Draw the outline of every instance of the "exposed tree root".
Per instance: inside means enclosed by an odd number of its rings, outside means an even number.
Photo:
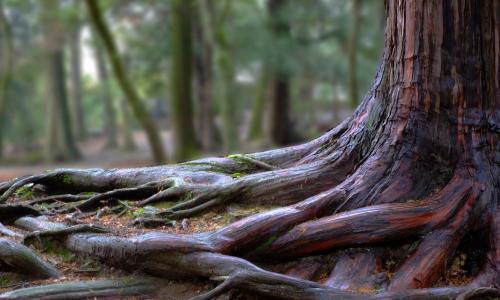
[[[5,226],[1,223],[0,224],[0,234],[7,236],[14,237],[22,237],[22,235],[15,232],[16,231],[11,230]]]
[[[330,274],[328,279],[324,284],[328,286],[342,290],[373,292],[372,291],[382,290],[388,281],[387,274],[381,272],[382,264],[381,259],[382,249],[371,248],[364,251],[350,251],[341,255],[337,260],[335,266]]]
[[[308,260],[304,259],[299,262],[287,271],[286,271],[285,275],[300,279],[309,280],[313,281],[317,274],[321,270],[323,263],[317,260]]]
[[[0,203],[6,202],[19,188],[36,186],[52,197],[34,200],[27,204],[52,203],[44,210],[0,205],[0,222],[8,222],[29,231],[38,231],[37,238],[52,236],[67,249],[122,268],[168,278],[206,278],[223,283],[198,299],[209,299],[231,289],[285,299],[464,299],[498,295],[500,262],[498,199],[500,195],[498,87],[498,58],[500,8],[495,1],[387,1],[386,49],[373,86],[353,116],[316,140],[298,146],[252,154],[204,159],[171,166],[129,169],[57,170],[0,184]],[[75,211],[95,211],[106,205],[110,212],[118,212],[120,200],[135,200],[138,207],[168,201],[173,206],[158,211],[144,220],[143,224],[169,224],[170,220],[195,216],[215,207],[235,202],[282,206],[240,220],[215,231],[185,235],[154,232],[128,237],[88,232],[88,226],[74,227],[28,216]],[[355,247],[385,247],[421,239],[414,253],[404,252],[386,293],[384,272],[374,272],[368,268],[379,268],[381,256],[363,249],[349,249],[338,260],[325,284],[313,282],[318,265],[302,261],[285,275],[258,267],[252,262],[283,261]],[[491,216],[489,255],[479,274],[470,274],[471,283],[463,286],[433,287],[442,274],[464,236],[482,219]],[[121,212],[135,209],[131,204],[121,202]]]
[[[7,224],[13,222],[19,218],[25,216],[37,216],[41,215],[41,212],[31,206],[15,204],[0,204],[0,221]]]
[[[50,229],[42,231],[35,231],[28,234],[24,236],[23,243],[28,245],[34,239],[40,239],[49,237],[53,239],[60,239],[65,238],[68,234],[85,233],[108,233],[112,231],[104,227],[92,225],[93,224],[80,224],[62,228]]]
[[[60,276],[59,272],[55,267],[41,259],[35,252],[23,245],[5,238],[0,238],[0,260],[7,265],[13,268],[14,271],[21,274],[36,278],[56,278]]]
[[[59,299],[63,300],[76,299],[91,299],[113,297],[121,297],[142,296],[146,295],[150,296],[154,294],[154,289],[158,286],[155,281],[142,278],[122,278],[122,279],[86,281],[59,283],[20,289],[0,294],[0,299],[5,300],[31,299],[44,300],[54,300]]]

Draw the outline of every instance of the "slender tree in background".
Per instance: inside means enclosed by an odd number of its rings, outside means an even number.
[[[3,6],[3,0],[0,0],[0,39],[2,42],[0,52],[0,102],[0,160],[3,156],[5,133],[7,108],[9,97],[8,91],[12,73],[13,61],[13,50],[14,52],[12,37],[12,32],[10,24],[5,14]]]
[[[356,108],[359,103],[359,90],[357,74],[357,70],[358,66],[357,62],[357,58],[359,39],[359,34],[361,18],[361,10],[362,0],[351,0],[351,24],[350,35],[348,41],[348,48],[347,46],[348,53],[349,87],[349,99],[352,108]]]
[[[292,133],[290,115],[290,76],[286,66],[286,56],[281,53],[275,53],[274,60],[271,65],[271,98],[269,104],[268,124],[269,128],[269,134],[271,141],[277,145],[285,145],[292,142]],[[288,0],[268,0],[267,5],[269,17],[269,22],[274,41],[278,43],[283,43],[290,39],[290,26],[284,16],[284,12],[289,2]]]
[[[236,100],[235,87],[235,71],[234,60],[232,56],[233,47],[228,39],[225,26],[229,15],[231,11],[231,5],[234,3],[230,0],[224,1],[217,1],[213,4],[218,4],[214,10],[208,10],[206,11],[213,14],[208,15],[211,23],[214,29],[215,40],[216,44],[216,53],[215,55],[218,69],[218,73],[220,77],[219,98],[220,113],[222,121],[222,134],[225,152],[236,149],[239,143],[238,108]]]
[[[195,13],[196,17],[193,19],[194,31],[197,43],[194,53],[194,76],[197,82],[198,102],[197,130],[200,142],[204,150],[212,151],[216,148],[218,134],[217,136],[214,115],[214,53],[214,42],[213,29],[210,20],[211,13],[207,10],[213,10],[212,0],[200,0],[195,3],[196,7]]]
[[[98,3],[94,0],[86,0],[87,5],[90,17],[95,28],[102,40],[107,53],[110,60],[113,72],[116,79],[135,115],[145,132],[147,136],[153,156],[153,160],[157,163],[163,163],[167,160],[164,149],[159,130],[147,111],[135,88],[128,77],[121,60],[114,40],[100,10]]]
[[[257,96],[255,100],[253,105],[250,124],[249,128],[248,137],[251,140],[256,140],[260,139],[264,137],[264,123],[263,123],[265,112],[266,104],[269,102],[266,100],[270,99],[269,90],[269,83],[270,79],[268,67],[264,66],[260,76],[258,87]]]
[[[43,14],[45,26],[45,49],[47,57],[47,80],[49,97],[51,102],[52,112],[57,115],[52,118],[48,118],[49,126],[49,135],[54,135],[48,139],[47,157],[49,160],[62,159],[77,159],[81,157],[73,133],[68,101],[66,83],[66,74],[64,64],[64,51],[63,53],[64,40],[62,32],[62,22],[54,15],[59,9],[59,0],[45,0],[43,3]],[[58,144],[58,134],[62,134],[62,150],[54,149]]]
[[[100,84],[100,91],[99,96],[104,106],[105,129],[105,133],[107,140],[106,148],[116,148],[118,145],[117,126],[116,115],[116,111],[113,102],[112,95],[110,89],[110,85],[107,67],[103,53],[103,48],[100,46],[102,42],[95,37],[94,41],[94,54],[98,76]]]
[[[138,148],[134,139],[132,129],[132,122],[129,108],[128,104],[126,100],[122,98],[120,101],[120,105],[121,120],[119,123],[122,141],[121,148],[126,151],[132,151]]]
[[[81,6],[79,0],[74,3],[74,19],[71,25],[72,29],[68,36],[70,63],[70,82],[71,80],[70,98],[73,126],[76,137],[81,140],[87,138],[87,130],[85,122],[84,111],[82,100],[82,83],[81,52],[81,32],[82,28],[81,11]]]
[[[336,127],[315,140],[296,146],[246,155],[212,158],[176,165],[147,168],[100,170],[67,169],[16,179],[0,185],[0,202],[7,201],[21,186],[43,185],[54,193],[71,190],[76,194],[84,190],[100,193],[85,200],[76,207],[71,202],[65,206],[67,210],[96,210],[117,198],[136,200],[141,207],[159,201],[176,201],[174,205],[157,213],[154,218],[184,219],[233,202],[282,205],[242,219],[211,232],[184,234],[156,232],[127,237],[83,232],[64,228],[62,245],[68,249],[125,269],[139,270],[153,276],[204,278],[225,282],[198,299],[212,299],[232,289],[258,295],[289,299],[482,299],[499,298],[500,266],[500,23],[500,2],[495,0],[400,0],[386,2],[387,10],[384,55],[372,86],[353,115]],[[444,286],[446,275],[455,271],[449,259],[459,258],[460,245],[474,267],[464,284]],[[33,230],[60,228],[66,225],[30,218],[19,218],[14,225]],[[250,261],[290,262],[274,271],[265,270],[266,264],[255,265]],[[314,275],[311,269],[329,273],[327,277]],[[392,273],[392,277],[380,269],[383,263]],[[392,269],[386,264],[398,262]]]
[[[125,151],[133,151],[137,149],[137,145],[134,138],[133,129],[133,121],[131,117],[130,108],[125,98],[121,97],[119,100],[119,110],[118,112],[120,116],[119,126],[120,130],[121,142],[121,148]],[[124,65],[125,70],[128,70],[129,64],[131,61],[130,54],[126,52],[123,56],[125,64]]]
[[[171,70],[170,83],[171,94],[172,112],[175,143],[176,150],[175,155],[177,161],[182,161],[192,157],[198,153],[194,130],[191,88],[192,72],[192,25],[191,23],[193,4],[192,0],[171,0],[171,6],[172,10],[171,23],[172,49],[172,55],[171,59],[172,63]]]

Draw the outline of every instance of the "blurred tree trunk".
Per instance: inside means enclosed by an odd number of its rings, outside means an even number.
[[[103,42],[105,48],[110,59],[114,75],[137,119],[139,121],[147,136],[155,163],[163,163],[167,160],[160,134],[160,133],[155,123],[150,116],[138,94],[127,75],[125,71],[113,37],[103,17],[99,7],[97,1],[93,0],[86,0],[86,2],[90,15],[92,21]]]
[[[82,30],[80,15],[80,2],[75,2],[75,7],[77,15],[77,19],[75,21],[73,30],[69,33],[70,58],[71,66],[70,70],[71,80],[71,87],[70,94],[71,108],[73,119],[73,127],[77,138],[81,140],[87,138],[87,129],[85,124],[84,111],[82,101],[81,56],[81,28]]]
[[[332,83],[332,101],[333,115],[332,113],[333,120],[332,124],[335,126],[341,122],[341,116],[340,112],[341,108],[341,104],[339,100],[337,91],[338,87],[335,81],[333,82]]]
[[[193,3],[191,0],[172,0],[171,34],[172,38],[172,53],[171,84],[170,86],[172,94],[171,98],[173,117],[173,123],[175,143],[176,148],[175,153],[175,157],[177,161],[183,161],[193,157],[197,153],[198,149],[195,138],[193,116],[191,88],[192,72],[192,36],[191,11]]]
[[[238,137],[238,108],[235,93],[235,69],[231,53],[232,47],[227,38],[224,25],[225,25],[226,18],[230,11],[232,2],[231,0],[226,0],[222,7],[222,11],[217,15],[214,13],[209,16],[215,30],[214,36],[217,45],[216,54],[216,59],[219,73],[221,77],[220,100],[220,105],[222,121],[222,130],[224,149],[227,152],[234,150],[238,147],[239,142]],[[209,10],[207,12],[213,12]]]
[[[55,13],[59,11],[59,0],[44,0],[43,6],[45,37],[45,47],[47,58],[47,79],[49,98],[58,117],[49,119],[50,125],[49,134],[58,134],[56,129],[60,128],[62,136],[63,148],[60,152],[51,148],[58,143],[51,144],[50,140],[57,140],[57,137],[50,137],[47,152],[49,160],[60,159],[77,159],[81,157],[80,153],[77,147],[72,128],[72,124],[69,109],[66,85],[66,77],[64,65],[64,56],[63,47],[64,43],[63,34],[63,23],[56,18]],[[63,155],[60,157],[54,156],[58,154]]]
[[[120,102],[121,114],[121,119],[120,126],[122,138],[122,146],[123,150],[128,151],[132,151],[138,148],[137,147],[134,139],[132,130],[131,125],[131,120],[130,113],[127,101],[122,98]]]
[[[272,63],[271,82],[271,96],[269,118],[269,133],[271,141],[278,145],[285,145],[292,142],[292,133],[290,115],[290,76],[285,69],[285,57],[277,52],[275,61]],[[275,41],[280,43],[289,38],[290,32],[290,26],[283,16],[282,10],[289,4],[288,0],[268,0],[267,5],[270,21],[270,29]]]
[[[198,127],[197,131],[199,134],[201,144],[204,150],[210,151],[215,149],[217,144],[217,136],[213,110],[214,82],[213,78],[214,74],[213,57],[214,49],[213,32],[209,18],[210,18],[208,10],[212,10],[211,2],[207,0],[199,0],[196,9],[196,18],[194,18],[194,32],[198,46],[196,50],[194,60],[195,64],[194,68],[196,81],[198,86],[197,90],[198,94]]]
[[[1,56],[0,75],[0,160],[3,156],[6,121],[5,122],[6,116],[8,100],[8,90],[10,82],[12,69],[13,49],[12,35],[11,26],[5,14],[2,0],[0,0],[0,39],[2,40],[0,52]]]
[[[268,68],[264,65],[261,75],[260,81],[258,87],[257,96],[254,102],[252,110],[251,119],[249,127],[249,131],[248,136],[249,140],[256,140],[260,139],[264,137],[264,126],[263,122],[267,100],[269,97],[269,72]]]
[[[348,43],[348,66],[349,72],[348,74],[349,78],[349,96],[352,109],[356,108],[360,101],[359,96],[358,86],[357,71],[357,57],[359,37],[360,20],[361,4],[361,0],[352,0],[351,19],[351,30]]]
[[[117,137],[116,111],[113,102],[112,96],[110,91],[108,71],[106,67],[106,63],[103,54],[103,50],[100,46],[100,42],[96,39],[94,42],[94,51],[96,62],[96,66],[98,74],[100,85],[100,91],[99,95],[104,105],[105,123],[105,133],[107,140],[106,148],[115,148],[118,146]]]

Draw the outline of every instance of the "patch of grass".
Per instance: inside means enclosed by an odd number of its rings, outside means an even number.
[[[135,217],[140,217],[144,215],[145,214],[145,210],[142,206],[141,208],[139,208],[133,211],[132,214]]]
[[[16,192],[16,196],[23,200],[28,200],[33,198],[33,192],[30,187],[25,187],[27,186],[19,188]]]
[[[72,252],[65,248],[60,246],[57,242],[58,241],[53,241],[46,239],[44,239],[42,243],[44,248],[46,252],[57,256],[61,258],[63,262],[70,262],[74,260],[76,256]]]
[[[97,193],[95,192],[86,192],[82,193],[82,195],[90,197],[93,196],[97,195]]]
[[[246,175],[245,173],[237,172],[234,173],[233,174],[232,172],[231,177],[235,178],[239,178]]]
[[[138,217],[142,217],[147,216],[151,217],[156,215],[159,211],[159,209],[153,206],[146,206],[144,207],[138,208],[132,211],[132,216],[137,218]]]

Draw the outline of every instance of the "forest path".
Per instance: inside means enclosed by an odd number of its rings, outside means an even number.
[[[135,150],[127,151],[120,149],[106,149],[106,140],[105,136],[93,137],[79,143],[79,146],[84,158],[78,161],[69,161],[54,163],[18,164],[0,165],[0,182],[24,175],[36,174],[47,170],[59,168],[117,168],[140,167],[152,165],[151,155],[145,134],[141,131],[136,131],[134,134],[134,139],[137,146]],[[173,150],[171,133],[165,129],[162,133],[165,148],[170,155]]]

